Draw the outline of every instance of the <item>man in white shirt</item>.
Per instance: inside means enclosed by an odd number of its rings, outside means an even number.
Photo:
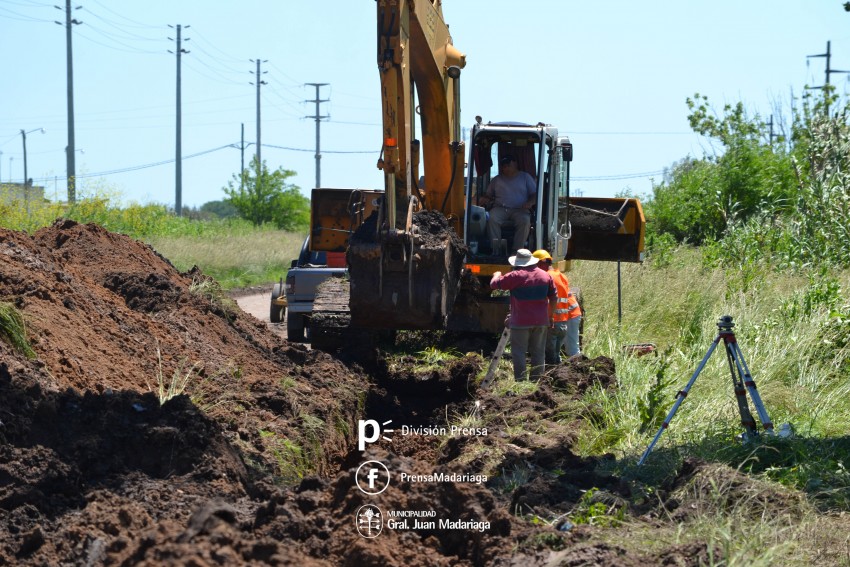
[[[536,200],[536,185],[532,176],[525,172],[518,169],[516,159],[512,156],[505,156],[500,159],[500,173],[492,178],[486,192],[481,201],[485,206],[491,205],[487,227],[489,241],[501,240],[502,224],[509,219],[514,222],[515,228],[512,250],[515,251],[524,247],[529,234],[531,221],[531,211]]]

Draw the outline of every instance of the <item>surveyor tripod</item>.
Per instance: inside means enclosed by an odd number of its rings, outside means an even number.
[[[675,414],[720,341],[724,342],[738,407],[742,423],[746,431],[746,438],[755,438],[758,434],[757,426],[750,412],[746,396],[748,391],[766,434],[773,434],[773,425],[768,415],[746,363],[733,331],[734,324],[731,316],[725,315],[719,318],[717,325],[719,330],[718,335],[715,339],[683,390],[678,392],[676,401],[656,435],[639,460],[638,465],[643,464],[666,428],[667,429]]]

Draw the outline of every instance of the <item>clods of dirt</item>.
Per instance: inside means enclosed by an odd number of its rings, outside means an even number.
[[[560,405],[594,384],[614,388],[613,367],[601,359],[569,361],[527,395],[502,395],[474,390],[484,360],[475,354],[425,370],[380,360],[367,374],[359,365],[284,340],[237,307],[198,269],[183,274],[147,245],[96,226],[61,221],[32,235],[0,229],[0,299],[22,312],[35,356],[30,358],[0,338],[0,523],[0,565],[108,565],[499,566],[671,564],[691,552],[701,558],[704,548],[663,550],[661,554],[638,554],[603,542],[593,527],[577,526],[571,530],[528,520],[535,516],[551,518],[572,512],[586,490],[595,487],[602,498],[622,499],[622,483],[599,472],[602,458],[585,458],[574,454],[575,424],[558,419]],[[380,494],[364,492],[357,473],[367,461],[380,461],[391,471]],[[392,421],[396,432],[360,449],[358,433],[364,420]],[[432,434],[443,427],[453,433]]]

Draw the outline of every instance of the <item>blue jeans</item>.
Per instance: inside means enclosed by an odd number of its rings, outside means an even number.
[[[579,340],[579,336],[581,317],[579,316],[564,322],[555,323],[554,328],[550,328],[547,336],[546,351],[545,359],[547,364],[558,364],[561,362],[560,353],[562,345],[566,346],[567,355],[572,356],[576,354],[580,354]]]
[[[543,326],[511,328],[510,332],[511,352],[514,371],[514,377],[516,381],[526,380],[526,353],[530,353],[531,363],[531,380],[537,380],[542,377],[545,369],[545,350],[547,331],[547,327]]]

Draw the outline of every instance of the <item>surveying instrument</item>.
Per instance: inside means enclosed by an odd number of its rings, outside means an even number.
[[[717,326],[720,331],[683,390],[679,391],[675,402],[656,435],[639,460],[638,465],[642,465],[660,438],[664,430],[668,428],[675,414],[722,338],[725,345],[728,362],[742,424],[746,431],[743,439],[751,439],[758,436],[757,426],[749,409],[746,395],[748,391],[766,434],[773,434],[773,425],[764,406],[753,379],[747,366],[733,330],[734,324],[730,315],[720,316]]]

